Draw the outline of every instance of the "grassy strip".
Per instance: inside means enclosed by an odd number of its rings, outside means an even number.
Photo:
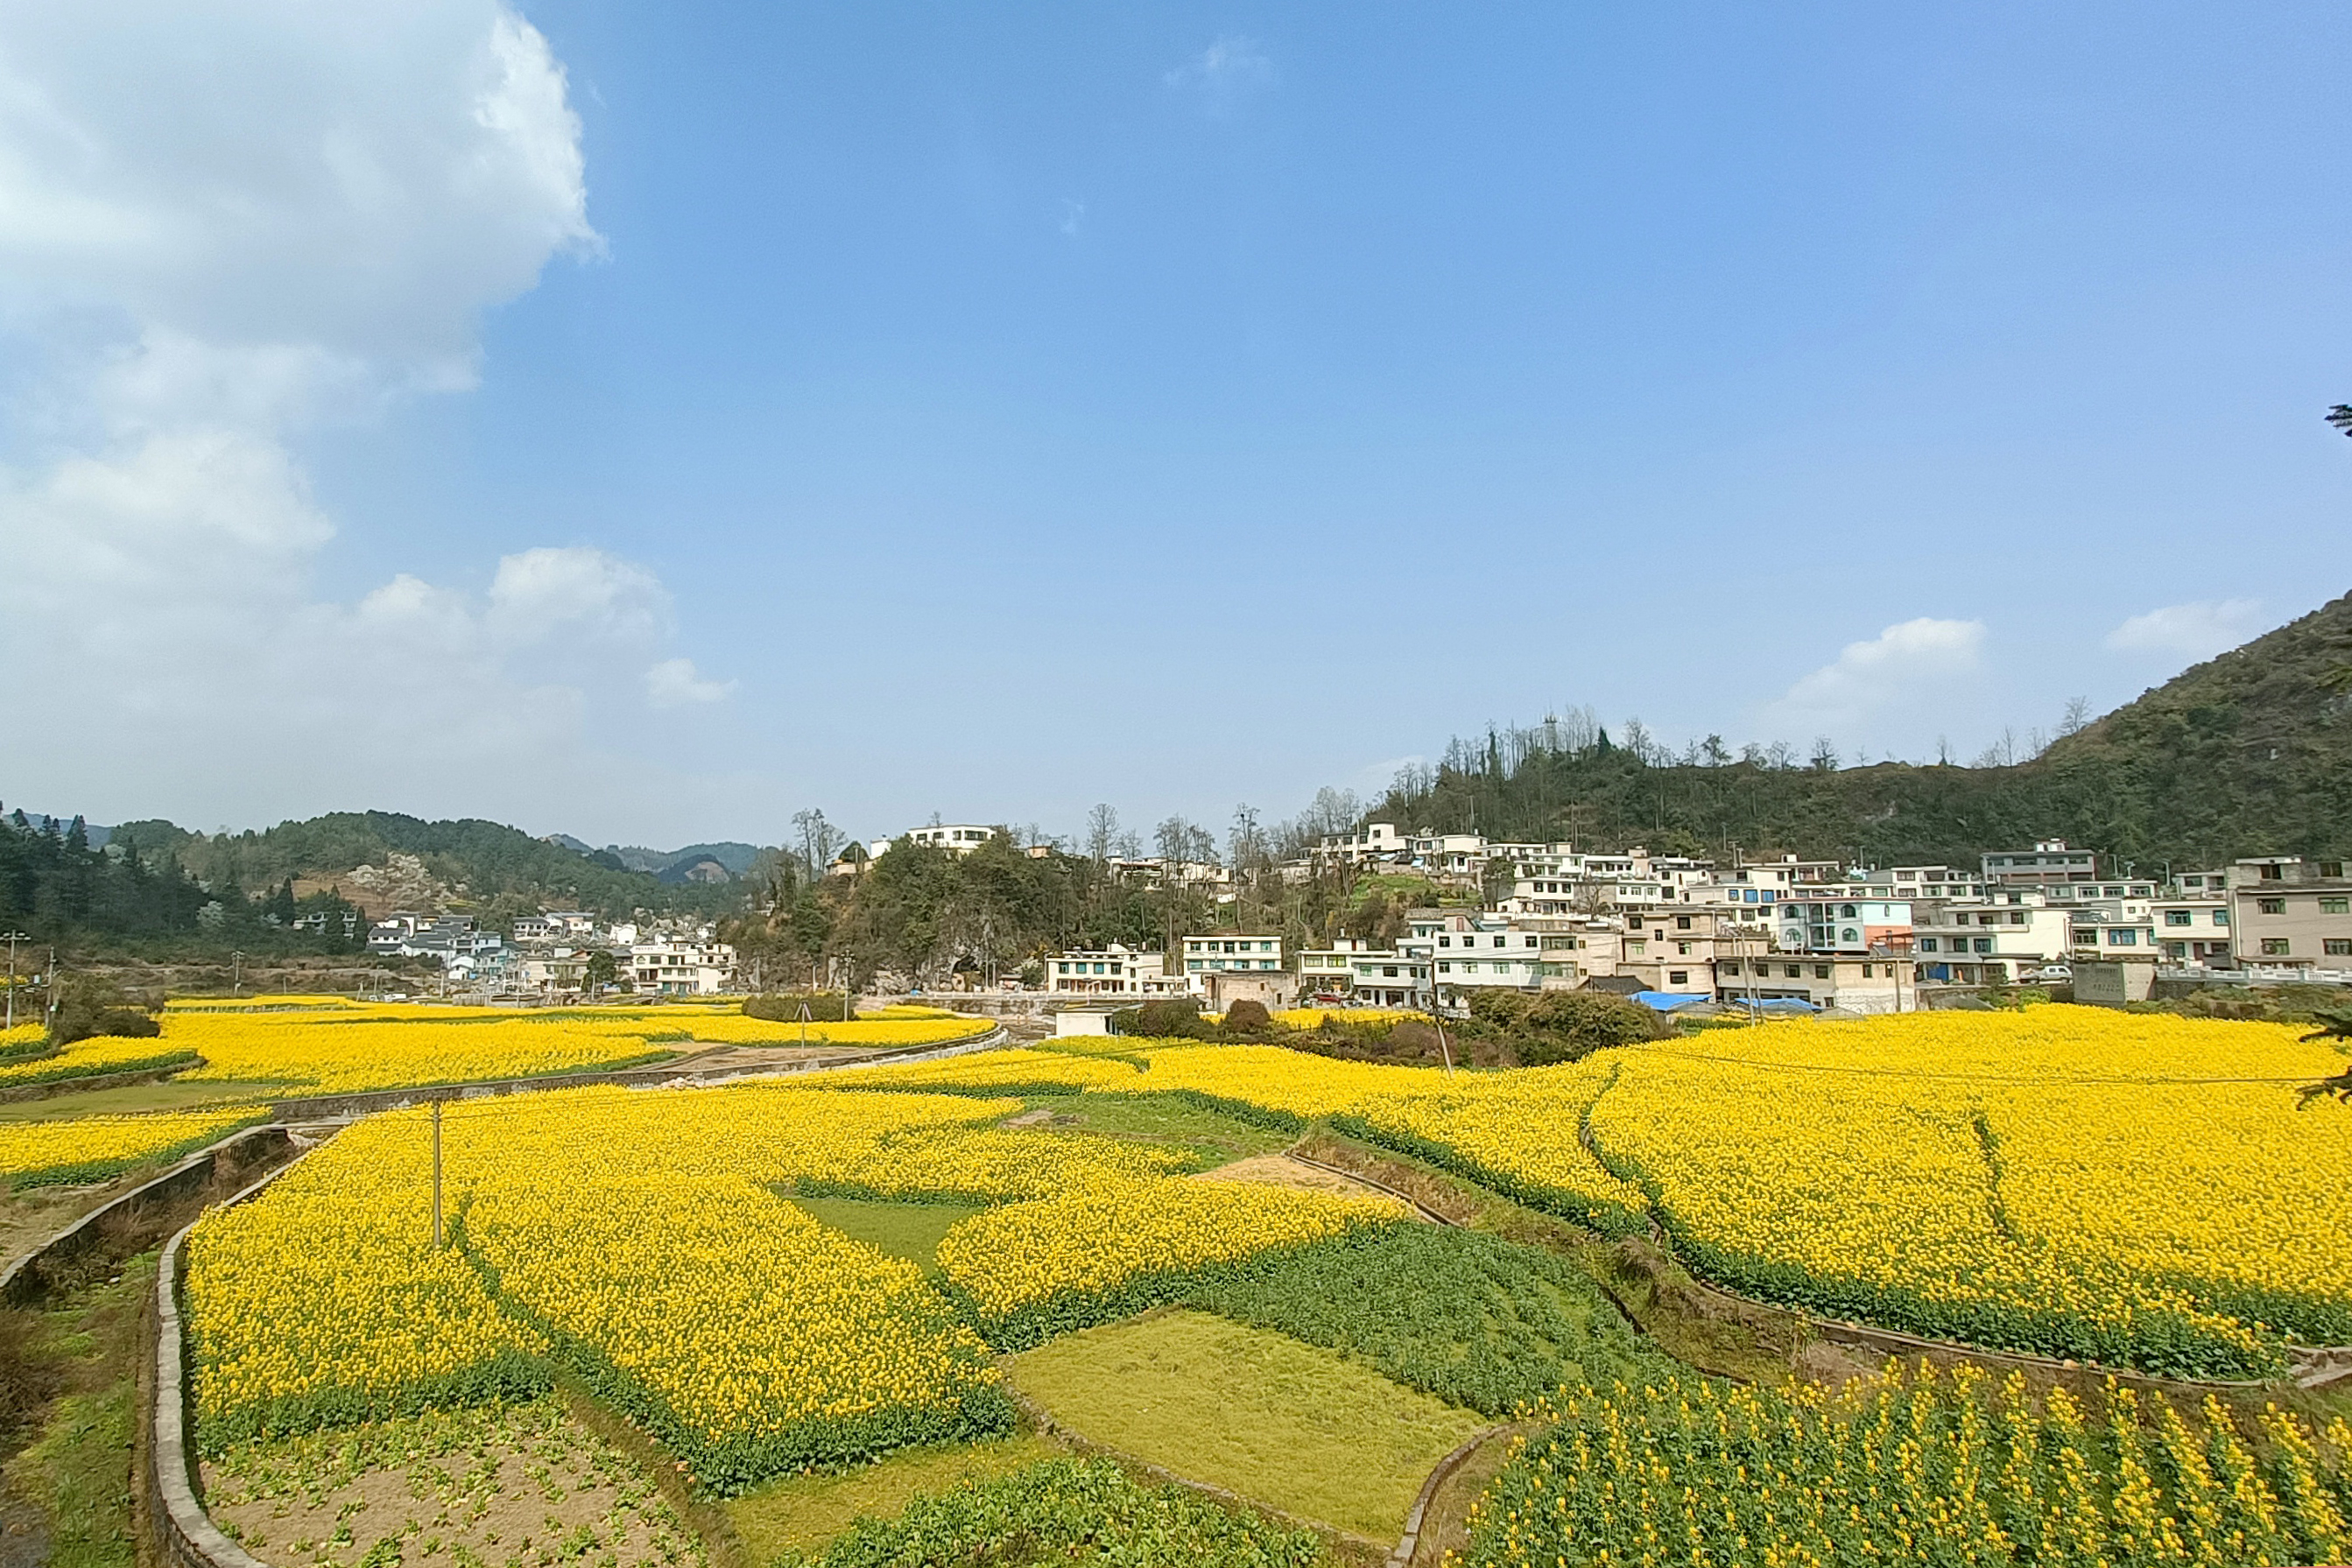
[[[714,1496],[731,1497],[772,1476],[793,1470],[856,1462],[903,1447],[924,1443],[954,1442],[1011,1431],[1016,1414],[1010,1398],[993,1385],[970,1388],[947,1407],[934,1409],[893,1408],[800,1422],[782,1432],[713,1437],[683,1418],[666,1400],[615,1364],[603,1349],[570,1333],[505,1291],[498,1270],[465,1240],[462,1214],[453,1228],[453,1240],[500,1309],[545,1337],[559,1363],[583,1380],[596,1397],[635,1422],[687,1463],[694,1478]]]
[[[1310,1568],[1323,1555],[1324,1540],[1313,1531],[1286,1528],[1251,1513],[1229,1510],[1184,1488],[1139,1485],[1109,1460],[1052,1459],[1002,1477],[964,1481],[940,1495],[917,1498],[896,1520],[862,1519],[832,1545],[814,1554],[786,1552],[776,1568],[956,1568],[973,1563],[1019,1564],[1087,1560],[1118,1563],[1122,1568]]]
[[[1331,1244],[1326,1239],[1264,1251],[1247,1258],[1191,1270],[1173,1270],[1131,1275],[1103,1291],[1068,1291],[999,1313],[991,1312],[950,1281],[939,1287],[992,1348],[1004,1354],[1024,1351],[1067,1333],[1118,1321],[1155,1308],[1184,1302],[1196,1291],[1272,1277],[1300,1252]],[[1407,1223],[1399,1221],[1365,1226],[1364,1230],[1378,1230]]]

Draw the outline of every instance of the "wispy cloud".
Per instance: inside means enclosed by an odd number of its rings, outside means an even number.
[[[1876,638],[1848,643],[1834,661],[1801,677],[1764,711],[1767,722],[1800,734],[1813,731],[1845,733],[1864,726],[1871,716],[1921,694],[1935,683],[1974,673],[1980,665],[1987,629],[1982,622],[1922,617],[1885,628]]]
[[[2233,599],[2218,601],[2197,601],[2163,607],[2127,619],[2106,634],[2104,644],[2111,651],[2126,653],[2175,655],[2200,661],[2239,644],[2261,630],[2261,601],[2250,599]]]
[[[1218,37],[1202,54],[1164,73],[1163,81],[1168,88],[1199,94],[1205,110],[1214,116],[1228,113],[1245,98],[1273,84],[1274,71],[1270,59],[1264,54],[1256,39],[1238,35]]]

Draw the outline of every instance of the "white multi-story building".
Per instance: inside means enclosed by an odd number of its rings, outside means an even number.
[[[1283,938],[1265,935],[1219,934],[1184,937],[1182,947],[1183,974],[1190,989],[1198,994],[1203,990],[1203,975],[1244,972],[1273,974],[1286,970]]]
[[[999,830],[993,827],[973,824],[935,824],[906,831],[900,841],[942,849],[960,857],[971,853],[991,839],[999,835]]]
[[[1872,895],[1887,890],[1857,883],[1840,896],[1783,898],[1769,915],[1776,923],[1776,943],[1782,951],[1858,954],[1908,949],[1914,932],[1913,909],[1910,901]]]
[[[1103,949],[1078,949],[1054,954],[1043,960],[1045,990],[1057,993],[1134,996],[1162,996],[1185,989],[1182,977],[1169,973],[1165,954],[1135,950],[1115,942]]]
[[[2071,923],[2073,955],[2077,957],[2154,960],[2159,956],[2152,903],[2147,897],[2084,897],[2081,886],[2071,889],[2077,896],[2063,904]],[[2152,888],[2142,888],[2143,893],[2152,893]]]
[[[1336,996],[1360,1005],[1419,1009],[1428,1006],[1430,972],[1427,959],[1357,939],[1339,938],[1330,948],[1302,950],[1298,955],[1300,981],[1304,992]]]
[[[2095,853],[2070,847],[2062,838],[2037,841],[2032,851],[1994,852],[1982,856],[1982,880],[1988,883],[2015,885],[2045,886],[2098,880]]]
[[[2198,884],[2192,889],[2185,876],[2178,891],[2168,891],[2149,901],[2160,959],[2169,963],[2212,968],[2231,967],[2232,955],[2230,902],[2216,878],[2216,887],[2207,889],[2202,873],[2192,873]]]
[[[2066,961],[2073,951],[2069,912],[2052,906],[2042,890],[1995,887],[1982,899],[1915,901],[1912,951],[1916,979],[1926,983],[1967,985],[2004,984],[2037,968]]]
[[[736,986],[736,954],[731,945],[700,940],[665,939],[634,944],[628,949],[627,967],[638,989],[669,995],[712,995],[727,993]]]

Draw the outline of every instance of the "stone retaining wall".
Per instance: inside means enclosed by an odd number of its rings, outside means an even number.
[[[0,1275],[0,1306],[23,1306],[36,1300],[62,1270],[110,1239],[153,1218],[206,1187],[222,1175],[242,1173],[287,1153],[290,1147],[289,1130],[277,1124],[247,1128],[188,1156],[164,1173],[83,1216],[39,1247],[14,1260]]]

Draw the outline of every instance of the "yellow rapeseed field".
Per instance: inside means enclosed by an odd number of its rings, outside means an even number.
[[[2340,1059],[2285,1025],[2201,1021],[2054,1005],[2013,1014],[1929,1013],[1853,1021],[1781,1024],[1600,1052],[1578,1064],[1508,1072],[1455,1072],[1346,1062],[1272,1048],[1122,1040],[1128,1060],[1021,1051],[876,1070],[871,1079],[905,1087],[1059,1086],[1095,1092],[1188,1092],[1292,1120],[1328,1119],[1381,1143],[1433,1157],[1541,1207],[1622,1233],[1656,1218],[1699,1271],[1733,1288],[1817,1311],[1925,1333],[2190,1375],[2249,1375],[2275,1368],[2283,1342],[2352,1343],[2352,1249],[2332,1219],[2335,1197],[2352,1185],[2352,1109],[2326,1101],[2299,1110],[2295,1087],[2334,1071]]]
[[[100,1180],[139,1165],[200,1147],[241,1124],[257,1119],[250,1109],[138,1115],[100,1115],[64,1120],[0,1124],[0,1182],[15,1187]]]
[[[187,1048],[166,1039],[108,1036],[96,1036],[65,1045],[57,1054],[0,1060],[0,1087],[157,1067],[185,1058]]]
[[[37,1044],[45,1039],[47,1031],[45,1025],[37,1022],[17,1025],[12,1029],[0,1030],[0,1051],[18,1050]]]
[[[1009,1306],[1110,1291],[1130,1275],[1182,1270],[1392,1217],[1389,1207],[1255,1186],[1203,1187],[1174,1175],[1181,1155],[1108,1139],[995,1127],[1018,1101],[759,1083],[669,1092],[593,1088],[451,1105],[444,1115],[445,1189],[453,1245],[437,1254],[429,1246],[430,1125],[421,1111],[377,1116],[339,1134],[251,1205],[209,1215],[195,1230],[187,1281],[206,1443],[440,1398],[504,1396],[536,1386],[532,1356],[562,1356],[687,1457],[705,1481],[730,1490],[778,1470],[1002,1427],[1011,1416],[988,1349],[916,1268],[824,1228],[778,1196],[780,1190],[962,1198],[999,1205],[965,1222],[940,1250],[953,1281],[975,1299]],[[1085,1254],[1078,1270],[1050,1261]]]
[[[174,1003],[164,1014],[164,1041],[202,1055],[204,1066],[185,1075],[195,1081],[284,1084],[313,1093],[337,1093],[604,1070],[656,1060],[711,1044],[797,1044],[800,1026],[746,1018],[737,1006],[661,1005],[638,1008],[516,1009],[409,1003],[348,1004],[339,998],[266,998],[236,1005]],[[951,1016],[939,1019],[886,1019],[808,1026],[811,1041],[874,1046],[942,1043],[985,1032],[992,1026],[985,1020]]]

